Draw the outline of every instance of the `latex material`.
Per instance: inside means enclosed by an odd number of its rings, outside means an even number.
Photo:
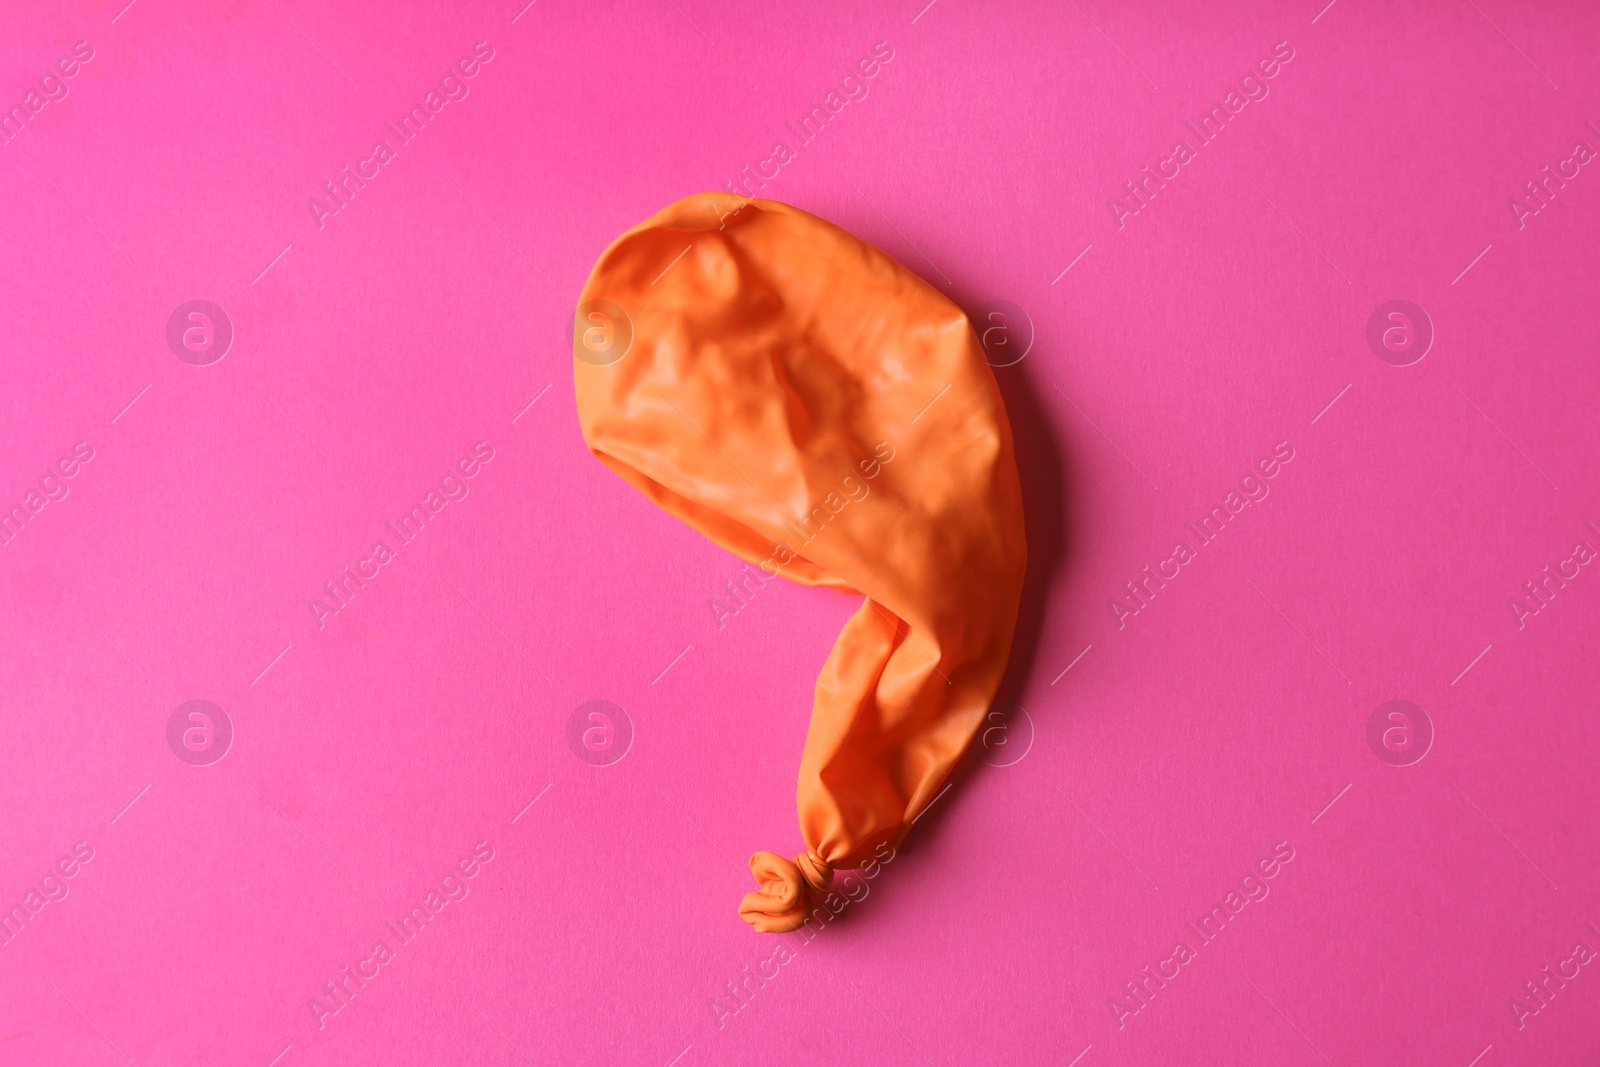
[[[752,856],[750,863],[752,874],[762,888],[745,896],[739,908],[740,915],[759,932],[782,932],[799,928],[810,914],[814,902],[832,888],[832,867],[814,853],[802,853],[792,862],[771,852],[759,852]]]
[[[910,821],[928,804],[985,719],[1009,655],[1025,566],[1023,513],[1010,429],[994,378],[962,310],[886,254],[835,226],[783,203],[714,193],[685,198],[620,235],[600,257],[582,291],[574,325],[574,385],[582,430],[592,454],[665,510],[769,574],[866,596],[841,632],[818,677],[797,787],[798,816],[807,851],[792,862],[770,852],[753,855],[750,867],[761,889],[746,896],[740,914],[760,931],[794,930],[831,883],[831,868],[857,867],[880,842],[898,843]]]

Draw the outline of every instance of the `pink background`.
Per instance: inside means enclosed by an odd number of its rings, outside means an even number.
[[[0,905],[18,904],[80,840],[94,855],[0,949],[0,1063],[93,1065],[965,1063],[1592,1064],[1600,1053],[1600,965],[1570,962],[1577,941],[1600,951],[1600,812],[1595,793],[1600,577],[1584,566],[1534,615],[1522,585],[1600,540],[1596,347],[1600,166],[1583,165],[1535,216],[1510,202],[1582,142],[1600,149],[1600,14],[1584,3],[1261,1],[1156,14],[1154,4],[925,2],[824,6],[693,0],[412,5],[118,0],[8,8],[0,31],[0,104],[15,104],[81,39],[95,55],[0,153],[4,437],[0,505],[15,507],[80,440],[94,455],[0,552]],[[783,963],[735,914],[751,851],[800,849],[792,792],[814,677],[853,601],[822,590],[769,586],[719,628],[709,604],[741,565],[646,502],[586,454],[575,422],[567,331],[578,288],[608,239],[671,200],[730,182],[782,140],[796,155],[760,193],[817,212],[889,251],[970,311],[999,298],[1023,307],[1037,336],[1026,360],[998,372],[1019,442],[1034,571],[1006,697],[1022,705],[983,762],[976,760],[834,924]],[[494,50],[469,87],[320,229],[307,204],[481,40]],[[319,628],[309,604],[478,443],[495,458],[371,583]],[[1109,203],[1281,41],[1294,52],[1256,100],[1121,227]],[[1295,457],[1144,609],[1120,620],[1110,604],[1281,441]],[[335,1014],[307,1006],[480,841],[494,859]],[[1366,343],[1367,318],[1391,298],[1420,304],[1437,335],[1420,363],[1389,366]],[[625,708],[636,736],[621,762],[590,767],[567,745],[568,716],[592,698]],[[167,747],[167,719],[188,699],[214,701],[236,730],[225,759],[192,767]],[[167,317],[192,298],[220,304],[236,331],[224,359],[194,367],[167,346]],[[1390,766],[1367,743],[1368,718],[1392,698],[1423,708],[1436,736],[1420,763]],[[1210,945],[1187,929],[1281,841],[1294,855]],[[787,130],[882,40],[894,55],[811,144]],[[1111,1004],[1182,939],[1195,956],[1144,1003]],[[757,964],[778,974],[719,1011],[712,1002]],[[1524,985],[1578,968],[1542,1005]]]

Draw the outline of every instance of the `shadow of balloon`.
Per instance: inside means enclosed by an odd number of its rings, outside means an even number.
[[[1015,702],[1032,679],[1048,607],[1047,598],[1055,578],[1066,565],[1069,546],[1066,502],[1068,487],[1067,461],[1054,428],[1040,401],[1038,389],[1051,387],[1028,370],[1027,360],[1015,366],[997,369],[996,374],[1013,432],[1022,491],[1029,558],[1011,656],[996,699]]]

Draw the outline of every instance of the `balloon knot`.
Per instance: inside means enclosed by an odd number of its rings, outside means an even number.
[[[739,909],[741,916],[759,932],[786,932],[799,928],[809,918],[817,900],[832,889],[833,868],[814,852],[808,851],[795,857],[793,862],[772,852],[758,852],[751,857],[750,868],[761,888],[745,895]]]

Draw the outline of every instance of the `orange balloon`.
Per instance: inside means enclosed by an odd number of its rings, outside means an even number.
[[[676,202],[621,235],[601,254],[582,291],[574,323],[574,378],[581,429],[593,455],[668,512],[766,573],[864,596],[821,669],[799,773],[796,803],[806,851],[791,860],[761,851],[749,862],[760,889],[745,896],[740,914],[760,932],[795,930],[831,886],[833,868],[856,868],[883,842],[895,845],[934,796],[985,720],[1010,654],[1026,561],[1023,513],[1012,435],[991,369],[963,311],[885,253],[822,219],[775,201],[708,192]]]

